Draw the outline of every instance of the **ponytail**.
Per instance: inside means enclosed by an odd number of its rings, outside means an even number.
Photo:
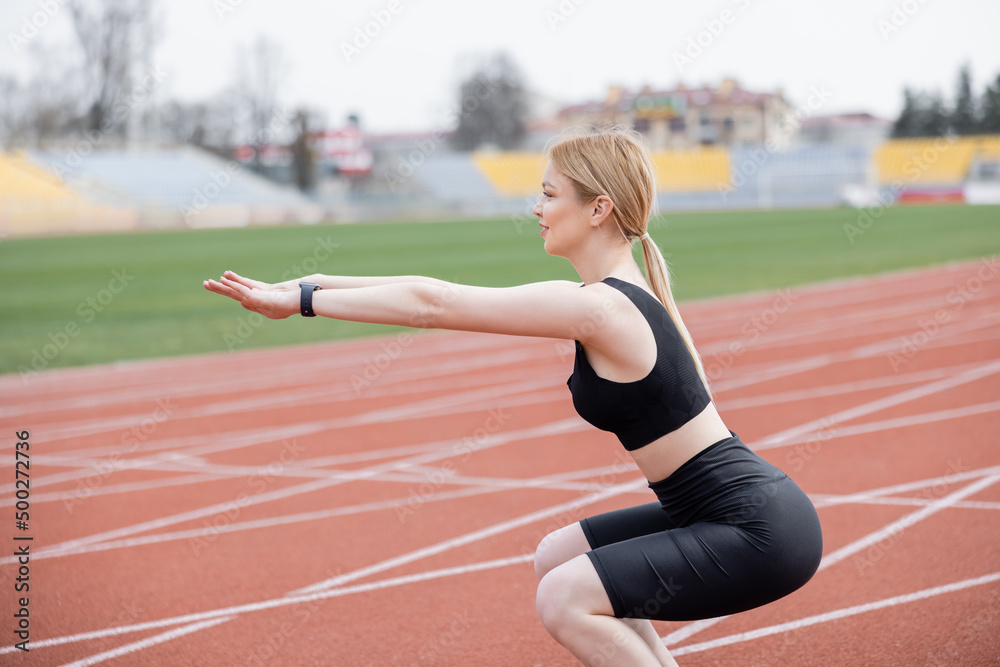
[[[697,371],[707,391],[711,397],[711,391],[701,358],[694,346],[691,336],[683,322],[671,291],[669,268],[659,248],[649,235],[641,237],[644,265],[650,286],[659,300],[665,307],[682,337],[694,361]]]

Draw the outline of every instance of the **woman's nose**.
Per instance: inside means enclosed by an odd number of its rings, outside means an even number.
[[[542,217],[542,203],[540,198],[535,204],[532,210],[533,214],[540,218]]]

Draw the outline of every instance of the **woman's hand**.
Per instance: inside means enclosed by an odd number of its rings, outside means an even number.
[[[252,289],[256,289],[264,291],[299,291],[298,284],[299,280],[307,280],[310,278],[306,277],[296,280],[292,280],[274,284],[266,283],[241,276],[232,271],[226,271],[221,278],[231,280]]]
[[[203,282],[204,287],[210,291],[236,300],[246,309],[260,314],[270,319],[284,319],[299,312],[299,289],[285,283],[274,285],[239,276],[228,270],[219,281],[209,280]]]

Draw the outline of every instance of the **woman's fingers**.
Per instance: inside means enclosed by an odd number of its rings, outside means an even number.
[[[208,280],[203,282],[203,284],[208,290],[234,299],[239,301],[243,297],[234,290],[219,282],[214,280]]]
[[[239,298],[247,298],[251,296],[252,288],[224,276],[220,281],[224,286],[228,287],[241,296]]]
[[[270,286],[262,282],[241,276],[232,271],[226,271],[223,276],[223,277],[237,282],[251,288],[262,289],[268,289]]]

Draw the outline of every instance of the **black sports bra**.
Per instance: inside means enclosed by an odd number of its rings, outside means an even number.
[[[679,428],[702,412],[711,399],[698,373],[693,358],[667,310],[656,298],[640,287],[612,276],[602,281],[626,295],[645,317],[654,335],[657,348],[657,358],[653,368],[645,378],[632,382],[616,382],[598,376],[588,362],[582,344],[577,340],[574,370],[567,383],[572,394],[574,406],[581,417],[599,429],[614,433],[628,451],[634,451]]]

